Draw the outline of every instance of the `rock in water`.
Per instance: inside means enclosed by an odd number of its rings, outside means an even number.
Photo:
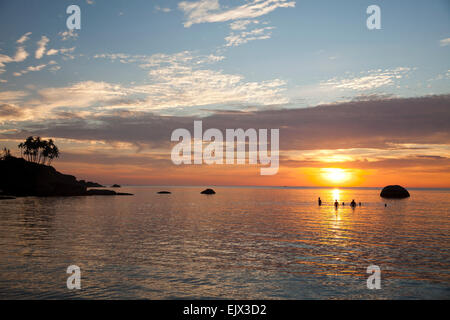
[[[212,189],[206,189],[202,191],[201,194],[216,194],[216,192]]]
[[[160,194],[171,194],[171,192],[167,191],[160,191],[156,193]]]
[[[116,192],[111,190],[97,189],[91,189],[87,191],[86,190],[86,195],[105,195],[117,195],[117,193]]]
[[[116,188],[120,188],[121,186],[117,184],[115,184],[110,187]]]
[[[86,190],[86,195],[90,196],[95,195],[105,196],[118,195],[132,195],[134,194],[126,193],[116,193],[116,192],[112,190],[100,189],[91,189],[87,191]]]
[[[409,193],[406,189],[401,186],[397,185],[390,185],[383,188],[380,194],[381,197],[385,198],[389,198],[400,199],[410,197]]]

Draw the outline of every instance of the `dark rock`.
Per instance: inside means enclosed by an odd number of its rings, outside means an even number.
[[[389,198],[400,199],[410,197],[410,195],[408,191],[404,188],[398,185],[390,185],[383,188],[380,194],[381,197],[385,198]]]
[[[86,192],[86,195],[90,196],[94,195],[107,196],[116,195],[121,196],[121,195],[125,196],[129,195],[133,195],[135,194],[127,193],[118,193],[112,190],[100,189],[91,189]]]
[[[83,184],[87,187],[85,188],[101,187],[106,187],[98,183],[89,181],[87,182],[84,180],[83,180],[78,181],[82,184]]]
[[[160,194],[171,194],[171,192],[167,191],[160,191],[156,193]]]
[[[22,158],[9,157],[0,161],[0,188],[3,196],[13,197],[30,196],[75,196],[98,195],[133,195],[128,193],[117,193],[111,190],[92,189],[87,191],[88,185],[99,185],[92,182],[79,181],[73,176],[60,173],[50,166],[29,162]]]
[[[114,188],[120,188],[121,186],[117,184],[115,184],[110,187]]]
[[[12,196],[0,195],[0,200],[17,199],[16,198]]]
[[[86,191],[86,195],[90,196],[95,195],[108,196],[113,195],[117,195],[117,193],[116,192],[112,190],[96,189],[91,189]]]
[[[86,195],[90,196],[97,195],[103,196],[122,195],[132,195],[134,194],[128,193],[116,193],[116,192],[112,190],[98,189],[91,189],[86,192]]]
[[[0,188],[6,195],[21,196],[78,196],[85,195],[86,191],[86,186],[78,181],[74,176],[60,173],[50,166],[33,163],[21,158],[9,157],[0,161]]]
[[[216,194],[216,193],[213,189],[209,189],[209,188],[204,190],[200,193],[203,194]]]

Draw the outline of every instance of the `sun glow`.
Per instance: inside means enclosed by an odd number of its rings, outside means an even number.
[[[326,180],[334,184],[343,183],[347,181],[352,177],[351,173],[343,169],[337,168],[324,168],[322,169],[321,170],[321,176]]]

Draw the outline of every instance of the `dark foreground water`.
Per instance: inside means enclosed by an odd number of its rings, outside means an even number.
[[[379,198],[379,189],[353,189],[214,188],[218,193],[212,196],[200,195],[201,187],[125,187],[121,191],[136,193],[133,197],[24,198],[0,201],[0,298],[25,298],[50,299],[61,298],[118,299],[224,298],[239,299],[339,299],[392,298],[397,299],[450,298],[450,190],[411,190],[411,199],[386,201]],[[366,269],[371,264],[381,268],[381,290],[368,290]],[[68,265],[78,265],[81,269],[81,290],[67,290]],[[362,202],[362,207],[351,208],[347,205],[353,198]],[[335,199],[346,202],[346,206],[335,209],[331,202]],[[155,192],[163,189],[173,191],[172,195],[159,195]],[[318,208],[316,200],[319,195],[326,203]]]

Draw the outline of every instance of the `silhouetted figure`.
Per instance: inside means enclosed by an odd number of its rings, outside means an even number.
[[[385,202],[385,207],[387,207],[387,204]]]
[[[356,203],[354,199],[353,199],[350,204],[352,208],[353,207],[356,207]]]
[[[335,200],[334,205],[336,208],[340,205],[339,204],[337,200]]]
[[[362,204],[361,203],[360,201],[359,204],[360,208]]]
[[[345,206],[345,204],[346,203],[342,202],[342,205]]]
[[[320,197],[318,199],[318,205],[321,206],[322,205],[322,201]]]

